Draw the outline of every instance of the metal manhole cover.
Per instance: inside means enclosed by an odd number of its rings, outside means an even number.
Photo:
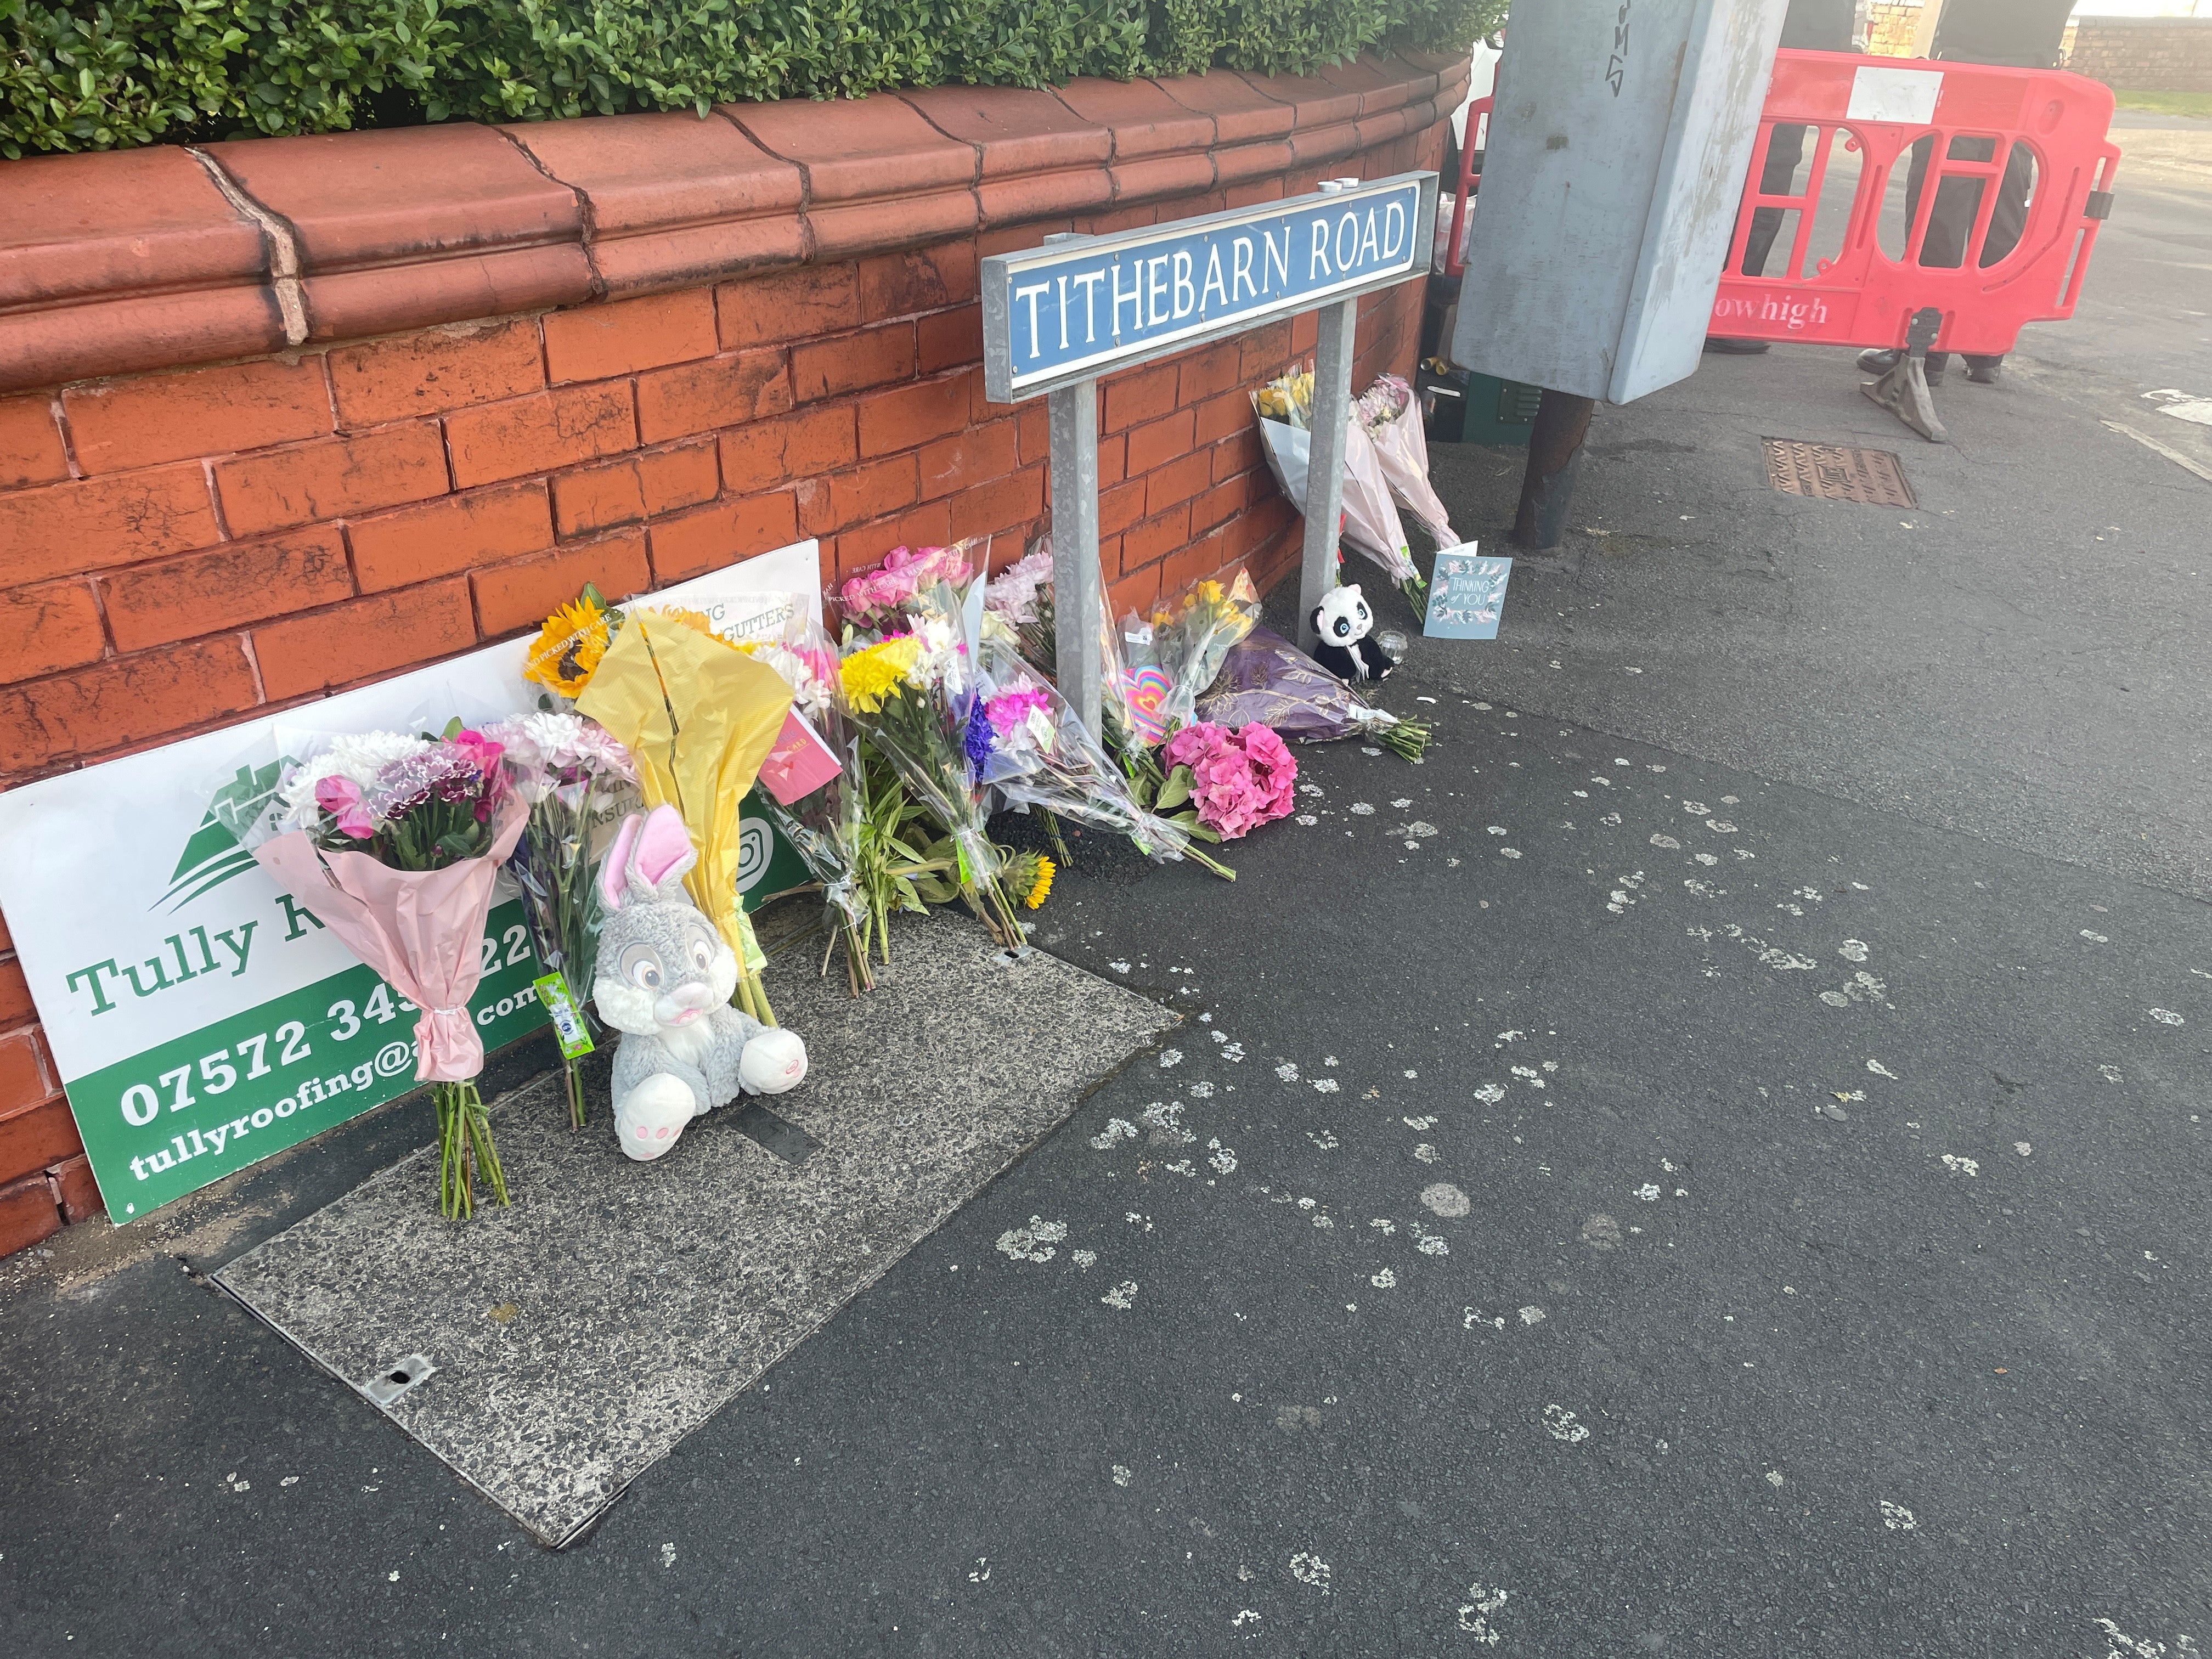
[[[1899,457],[1893,453],[1845,447],[1768,437],[1761,439],[1770,482],[1775,489],[1811,497],[1900,507],[1917,507],[1917,497],[1903,474]]]

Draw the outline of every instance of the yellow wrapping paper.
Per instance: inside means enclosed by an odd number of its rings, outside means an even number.
[[[633,753],[646,804],[675,806],[699,855],[685,888],[736,952],[744,971],[740,995],[757,992],[750,982],[765,961],[738,899],[736,877],[740,853],[740,805],[781,731],[793,696],[788,684],[771,668],[724,642],[647,609],[632,609],[577,702],[577,711],[601,725]],[[768,1006],[763,996],[749,1011],[761,1017]]]

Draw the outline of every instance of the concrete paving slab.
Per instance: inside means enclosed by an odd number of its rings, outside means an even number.
[[[453,1224],[434,1212],[434,1147],[419,1151],[222,1269],[216,1280],[547,1544],[573,1540],[641,1472],[814,1331],[1073,1109],[1088,1088],[1176,1020],[1157,1003],[1039,952],[1012,960],[964,921],[941,920],[902,930],[894,963],[867,1003],[851,1002],[840,981],[789,975],[778,985],[784,1021],[808,1038],[813,1065],[806,1085],[770,1103],[786,1134],[726,1109],[696,1122],[673,1152],[649,1165],[627,1161],[603,1125],[572,1133],[557,1077],[520,1091],[493,1110],[514,1206]],[[795,1129],[818,1145],[798,1163],[768,1149],[805,1146]]]

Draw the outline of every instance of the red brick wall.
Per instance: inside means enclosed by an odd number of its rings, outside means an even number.
[[[1049,506],[1044,404],[992,405],[982,393],[977,259],[1063,230],[1113,230],[1309,191],[1322,178],[1437,167],[1444,129],[1437,125],[1316,166],[1103,213],[994,228],[895,252],[805,263],[768,274],[128,378],[88,380],[0,398],[0,606],[14,649],[0,657],[0,786],[8,786],[301,702],[526,631],[588,580],[615,596],[659,587],[808,536],[820,538],[825,584],[874,562],[890,547],[995,534],[994,563],[1014,558]],[[1104,382],[1100,417],[1102,559],[1117,603],[1137,605],[1241,562],[1263,586],[1295,562],[1298,521],[1265,470],[1247,393],[1314,344],[1311,315]],[[0,1254],[98,1206],[18,967],[0,930]],[[1364,303],[1354,382],[1412,369],[1422,302],[1418,282]]]

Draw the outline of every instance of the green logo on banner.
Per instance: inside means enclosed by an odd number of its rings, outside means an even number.
[[[171,878],[170,886],[153,908],[175,909],[257,866],[252,855],[240,845],[240,832],[258,816],[275,790],[288,760],[281,757],[258,769],[241,765],[234,780],[215,795],[197,830],[189,839]]]

